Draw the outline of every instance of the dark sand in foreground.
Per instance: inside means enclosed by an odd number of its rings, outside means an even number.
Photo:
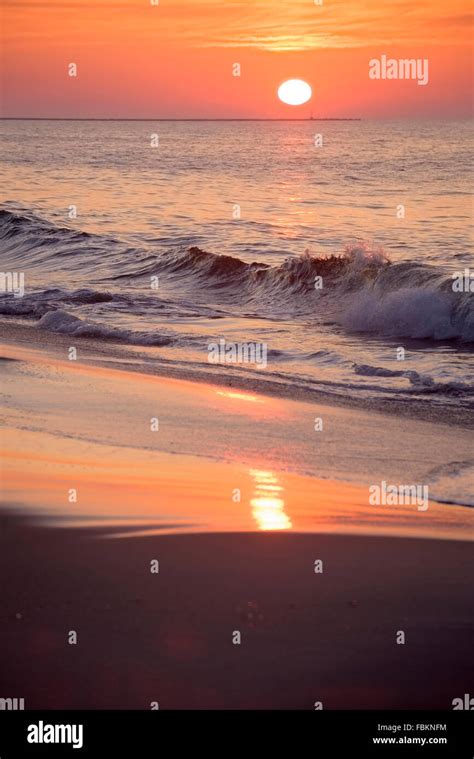
[[[25,698],[25,708],[149,709],[151,702],[158,701],[160,708],[312,708],[320,700],[324,709],[452,709],[451,702],[472,688],[471,648],[473,627],[467,604],[473,582],[474,561],[471,543],[404,538],[262,533],[146,536],[138,538],[103,538],[98,531],[42,528],[4,513],[0,531],[0,564],[3,581],[0,646],[1,695]],[[160,574],[150,574],[150,560],[159,559]],[[77,631],[78,645],[68,645],[68,632]],[[314,573],[314,560],[323,559],[323,574]],[[405,631],[406,645],[396,645],[397,631]],[[241,645],[232,645],[233,631],[241,632]]]

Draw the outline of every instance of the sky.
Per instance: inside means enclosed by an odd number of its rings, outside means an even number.
[[[465,117],[470,114],[472,79],[472,16],[468,0],[323,0],[321,6],[314,0],[160,0],[157,5],[148,0],[2,0],[2,115],[10,117],[101,118],[294,118],[323,117],[402,118]],[[428,59],[429,81],[425,87],[412,80],[374,80],[369,78],[369,60],[382,57]],[[279,83],[292,77],[306,80],[314,90],[311,102],[297,107],[281,104],[276,95]],[[69,76],[71,62],[77,65],[77,76]]]

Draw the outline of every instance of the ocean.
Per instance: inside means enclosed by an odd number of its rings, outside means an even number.
[[[419,401],[435,406],[471,410],[474,404],[474,330],[471,184],[474,146],[468,121],[68,121],[26,120],[1,122],[3,188],[0,206],[1,271],[24,273],[24,295],[0,294],[0,313],[34,322],[39,329],[133,347],[139,361],[165,361],[168,367],[213,371],[267,380],[353,399]],[[265,345],[266,365],[240,361],[217,366],[209,364],[209,345],[220,343]]]

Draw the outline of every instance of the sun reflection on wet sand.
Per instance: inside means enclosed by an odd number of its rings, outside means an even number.
[[[283,492],[283,488],[279,483],[278,478],[270,471],[251,469],[249,472],[255,483],[254,497],[250,501],[252,508],[252,515],[256,521],[260,530],[278,530],[291,529],[292,523],[290,519],[284,511],[285,502],[282,497],[278,497],[274,494]]]
[[[215,392],[219,396],[223,396],[229,398],[247,401],[257,403],[263,403],[265,399],[250,394],[239,392],[233,391],[229,391],[219,390]]]

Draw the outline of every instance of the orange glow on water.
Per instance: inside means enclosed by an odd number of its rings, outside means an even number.
[[[220,390],[216,391],[217,396],[222,396],[227,398],[246,401],[254,403],[262,403],[264,402],[263,398],[260,398],[256,396],[241,392],[233,391],[227,391]]]
[[[255,494],[250,503],[252,507],[252,514],[260,530],[280,530],[291,529],[292,523],[290,519],[284,511],[285,503],[282,497],[277,497],[271,494],[277,492],[282,492],[283,488],[279,483],[278,479],[272,472],[261,470],[251,469],[249,473],[256,483]]]

